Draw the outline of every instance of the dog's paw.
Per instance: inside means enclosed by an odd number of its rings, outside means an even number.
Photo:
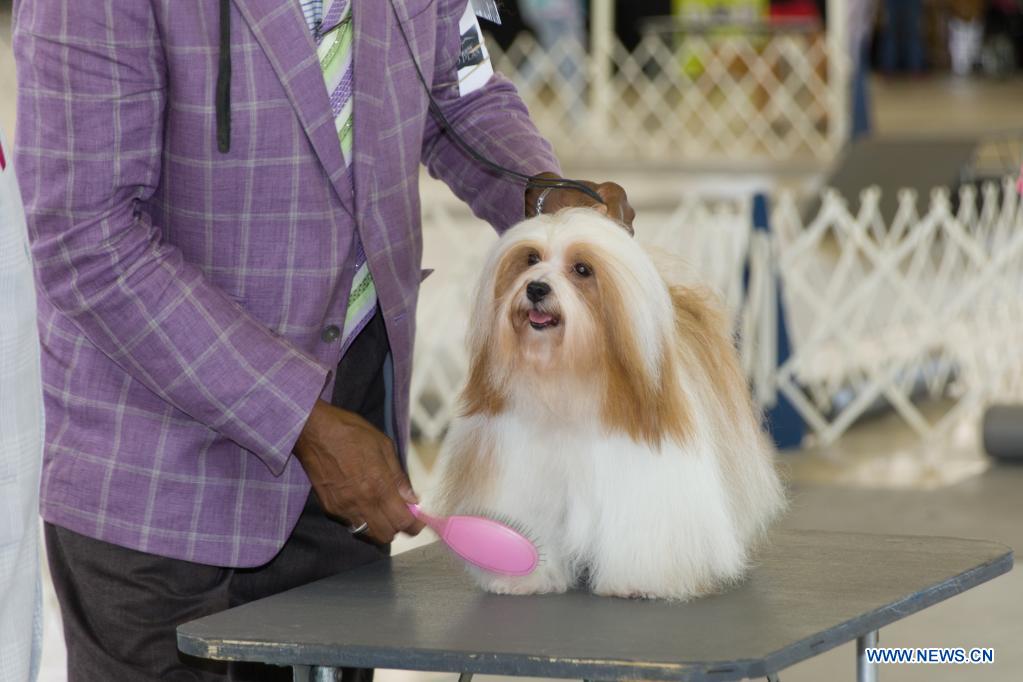
[[[683,602],[708,595],[717,591],[714,585],[709,583],[702,583],[689,585],[677,584],[640,584],[630,581],[617,582],[609,581],[603,581],[591,586],[591,591],[598,596],[628,599],[663,600]]]
[[[566,579],[546,572],[538,571],[527,576],[515,577],[477,576],[477,581],[485,591],[496,594],[516,595],[547,594],[563,593],[571,587],[570,582]]]
[[[621,589],[611,588],[595,588],[592,593],[598,596],[637,600],[642,600],[663,599],[663,596],[647,591],[625,588]]]

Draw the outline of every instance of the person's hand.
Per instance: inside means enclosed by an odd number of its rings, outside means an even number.
[[[366,536],[381,545],[391,542],[398,531],[415,535],[424,527],[408,509],[406,504],[418,501],[407,477],[401,468],[392,441],[359,415],[318,400],[311,413],[296,443],[294,450],[327,514],[340,518],[355,527],[367,522]]]
[[[584,185],[596,191],[604,201],[602,205],[588,195],[575,189],[565,188],[550,189],[543,197],[542,206],[542,213],[554,213],[561,209],[571,207],[591,207],[619,222],[630,234],[634,234],[633,224],[635,213],[623,188],[618,184],[611,182],[597,183],[582,181]],[[537,215],[537,203],[545,189],[529,186],[525,193],[525,216],[530,217]],[[537,178],[561,179],[559,175],[548,172],[533,177]]]

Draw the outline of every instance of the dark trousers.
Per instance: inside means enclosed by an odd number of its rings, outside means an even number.
[[[45,525],[45,537],[51,574],[61,608],[68,659],[69,682],[140,682],[148,680],[193,680],[222,682],[228,674],[232,680],[291,680],[291,669],[253,664],[226,664],[191,658],[177,651],[175,627],[181,623],[295,587],[387,556],[389,550],[352,536],[346,527],[326,516],[311,493],[297,524],[282,550],[267,564],[254,569],[235,569],[194,563],[152,555],[96,540],[51,524]],[[379,311],[339,363],[334,404],[358,413],[383,431],[386,391],[382,372],[389,345]],[[345,670],[346,682],[370,682],[372,670]]]

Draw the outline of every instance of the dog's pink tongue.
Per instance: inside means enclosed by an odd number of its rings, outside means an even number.
[[[542,325],[550,323],[553,319],[553,315],[534,309],[529,309],[528,315],[530,322],[534,324]]]

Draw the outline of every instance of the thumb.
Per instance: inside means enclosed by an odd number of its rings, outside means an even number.
[[[413,488],[406,478],[402,483],[399,484],[399,493],[406,502],[412,504],[417,504],[421,501],[413,489]]]

